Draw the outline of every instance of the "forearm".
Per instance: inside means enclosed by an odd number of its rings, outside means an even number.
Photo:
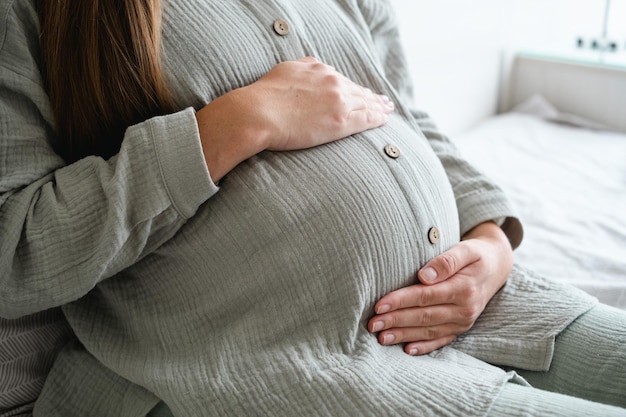
[[[177,114],[156,118],[128,129],[122,149],[117,156],[108,161],[95,157],[89,157],[67,166],[60,167],[13,192],[0,208],[0,233],[3,237],[0,243],[0,316],[15,317],[32,313],[70,302],[84,295],[102,280],[131,265],[170,238],[207,198],[216,191],[209,178],[200,153],[200,149],[191,109]],[[30,175],[35,176],[39,167],[30,163],[30,154],[14,154],[23,158],[20,164],[10,167],[16,171],[28,168]],[[15,139],[14,146],[28,139]],[[191,178],[181,166],[192,172]]]
[[[240,163],[265,149],[269,132],[260,125],[251,127],[248,116],[255,108],[250,102],[253,98],[245,87],[233,91],[211,102],[197,112],[196,116],[202,147],[202,152],[212,180],[216,183]]]

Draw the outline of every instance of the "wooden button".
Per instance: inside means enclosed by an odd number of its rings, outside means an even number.
[[[384,148],[384,153],[385,151],[386,155],[393,159],[397,159],[400,155],[400,151],[398,147],[394,145],[390,144],[387,144]]]
[[[441,237],[441,235],[440,231],[437,227],[433,227],[429,230],[428,234],[428,238],[430,242],[430,243],[435,244],[439,242]]]
[[[286,36],[289,32],[289,25],[285,20],[281,19],[277,19],[276,21],[275,19],[273,26],[274,30],[278,35],[282,36]]]

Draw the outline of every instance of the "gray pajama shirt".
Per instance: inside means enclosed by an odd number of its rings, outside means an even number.
[[[390,6],[386,0],[302,0],[164,1],[165,67],[180,110],[128,128],[120,154],[106,161],[92,156],[67,166],[54,152],[54,121],[37,66],[37,18],[31,0],[0,0],[0,31],[0,278],[0,346],[31,346],[22,361],[49,360],[69,334],[58,314],[59,305],[78,338],[59,353],[33,412],[37,416],[142,416],[161,399],[179,416],[484,416],[505,382],[517,378],[492,364],[539,370],[549,367],[556,334],[596,302],[578,290],[548,282],[516,265],[506,286],[495,296],[474,328],[450,346],[426,356],[410,357],[399,346],[383,347],[365,328],[376,301],[387,292],[416,282],[415,272],[428,260],[456,244],[463,233],[486,220],[497,219],[515,246],[521,241],[521,227],[500,189],[466,163],[445,136],[439,135],[424,113],[410,110],[411,89]],[[255,81],[279,62],[314,55],[354,81],[391,97],[398,107],[387,125],[309,150],[261,153],[235,167],[216,187],[203,160],[194,111],[228,91]],[[34,399],[46,372],[25,374],[10,357],[0,357],[0,367],[17,382],[0,394],[0,414]],[[432,243],[428,235],[433,226],[441,231],[441,240]],[[400,150],[399,158],[384,150],[390,144]]]

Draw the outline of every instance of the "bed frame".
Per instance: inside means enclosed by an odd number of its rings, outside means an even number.
[[[503,96],[499,112],[507,112],[533,95],[540,94],[561,111],[583,117],[606,126],[615,131],[626,132],[626,60],[620,61],[598,55],[591,58],[587,56],[565,56],[528,53],[520,53],[514,57],[509,74],[508,81],[503,88]]]
[[[626,310],[626,64],[584,59],[532,54],[517,54],[511,61],[501,100],[500,114],[486,118],[467,131],[455,136],[455,141],[466,158],[498,183],[507,193],[525,228],[524,242],[515,253],[516,260],[547,277],[581,288],[608,304]]]

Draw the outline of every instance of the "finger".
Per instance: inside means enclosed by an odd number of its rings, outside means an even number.
[[[298,59],[297,61],[301,62],[310,63],[316,63],[320,62],[316,57],[312,56],[306,56],[306,57]]]
[[[463,330],[457,324],[443,324],[445,325],[422,327],[402,328],[384,331],[379,333],[378,338],[379,343],[387,346],[402,343],[407,343],[424,342],[447,338],[463,333]]]
[[[388,116],[396,109],[391,101],[387,101],[381,96],[370,94],[370,97],[357,96],[347,99],[346,103],[350,110],[347,116],[347,125],[348,129],[355,132],[384,125],[388,120]]]
[[[454,286],[448,282],[443,282],[439,284],[431,286],[415,285],[401,288],[387,294],[378,301],[375,306],[375,310],[376,314],[382,314],[406,308],[417,307],[423,307],[447,304],[454,304],[455,299]]]
[[[455,323],[459,314],[457,306],[449,305],[442,305],[433,307],[419,308],[407,308],[381,315],[377,315],[370,319],[368,323],[368,330],[372,333],[390,329],[409,327],[414,327],[433,326],[448,323]]]
[[[389,112],[369,107],[364,109],[354,110],[348,114],[345,125],[345,134],[349,135],[382,126],[387,123],[389,119]]]
[[[451,248],[443,253],[437,256],[427,263],[418,272],[418,279],[424,284],[430,285],[444,281],[453,276],[462,269],[471,264],[479,260],[479,254],[472,250],[472,246],[462,242],[455,245]]]
[[[325,63],[321,61],[317,58],[312,56],[307,56],[307,57],[299,59],[295,61],[303,64],[307,64],[314,73],[323,74],[327,74],[335,76],[339,79],[346,78],[342,74],[338,73],[334,67]]]
[[[378,108],[385,113],[389,114],[395,111],[395,104],[390,100],[388,96],[384,95],[371,93],[371,100],[376,103]]]
[[[371,89],[357,85],[357,90],[354,94],[358,97],[364,98],[366,102],[370,103],[374,103],[378,108],[387,113],[391,113],[395,109],[395,105],[389,98],[389,97],[383,94],[378,94],[374,93]]]
[[[457,336],[453,335],[448,336],[433,340],[416,342],[412,343],[407,343],[404,348],[404,350],[407,354],[415,356],[427,354],[448,345],[454,341]]]
[[[381,104],[385,106],[394,106],[393,102],[389,98],[389,97],[383,94],[378,94],[373,91],[369,88],[358,84],[354,82],[340,73],[337,74],[343,81],[344,85],[347,89],[346,94],[365,99],[368,102],[375,102]]]
[[[348,112],[357,111],[365,111],[369,110],[378,111],[385,113],[389,113],[394,110],[394,105],[389,99],[385,99],[384,96],[375,94],[371,92],[366,92],[358,91],[358,94],[351,93],[347,93],[342,102],[345,108]]]

